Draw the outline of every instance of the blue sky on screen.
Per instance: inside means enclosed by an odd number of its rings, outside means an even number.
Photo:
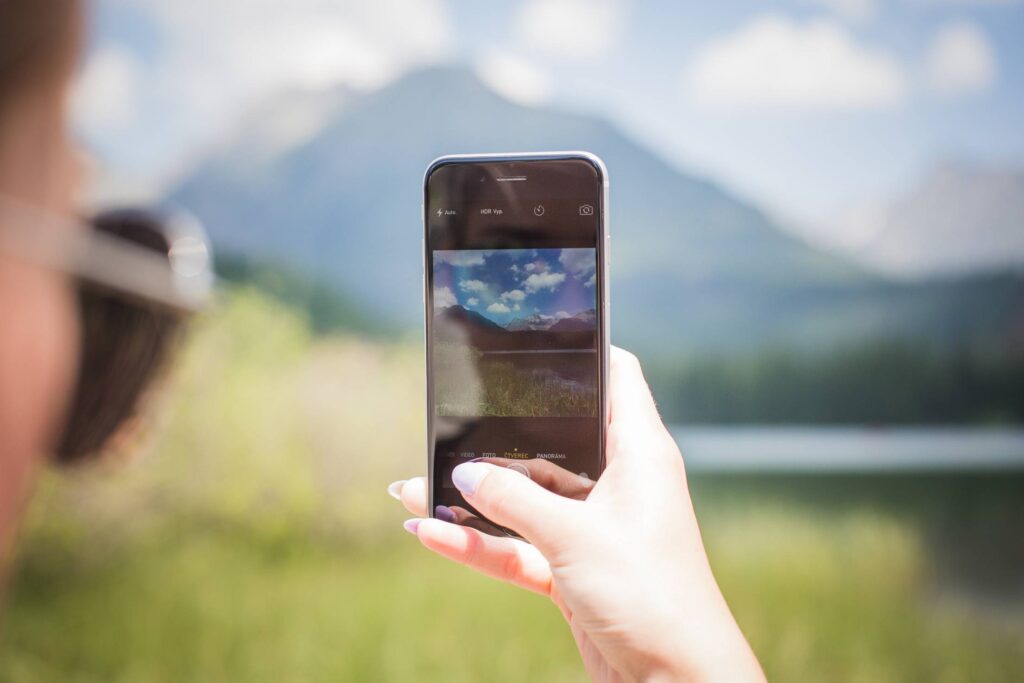
[[[458,305],[480,314],[502,326],[515,319],[537,316],[548,318],[565,318],[596,307],[595,264],[595,249],[581,248],[577,249],[529,249],[434,251],[433,256],[434,282],[433,300],[435,310]]]
[[[509,98],[605,116],[679,167],[705,174],[776,212],[800,220],[821,220],[850,205],[886,197],[913,183],[936,162],[952,160],[1021,165],[1024,157],[1024,0],[815,0],[700,2],[693,0],[526,0],[502,3],[467,0],[295,0],[285,3],[274,0],[99,0],[92,4],[95,35],[76,100],[79,131],[113,171],[137,178],[168,176],[217,141],[252,104],[288,87],[322,87],[341,83],[364,89],[378,87],[412,68],[435,63],[465,63]]]

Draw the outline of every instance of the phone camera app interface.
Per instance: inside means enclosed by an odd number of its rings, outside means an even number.
[[[433,401],[436,439],[435,462],[435,503],[443,507],[443,516],[489,531],[487,521],[477,518],[451,483],[451,470],[462,462],[478,459],[513,469],[564,495],[583,499],[592,487],[599,441],[600,393],[597,251],[593,248],[544,248],[540,249],[443,250],[433,251],[432,338]]]
[[[597,332],[595,249],[518,249],[486,251],[434,251],[434,355],[436,415],[447,417],[597,417],[598,394],[596,370]]]

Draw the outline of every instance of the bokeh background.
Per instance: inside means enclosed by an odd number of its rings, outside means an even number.
[[[1016,0],[814,0],[729,2],[357,0],[100,0],[90,5],[91,36],[73,97],[76,133],[93,160],[87,205],[149,201],[185,207],[203,219],[215,243],[222,286],[156,398],[152,417],[97,467],[45,475],[21,536],[0,629],[0,681],[580,680],[583,675],[569,634],[551,605],[433,558],[399,528],[405,514],[383,493],[387,482],[422,472],[425,464],[419,249],[421,171],[442,153],[580,148],[602,155],[612,174],[612,339],[642,356],[664,415],[681,443],[712,564],[771,680],[886,681],[1024,681],[1024,61],[1024,5]]]

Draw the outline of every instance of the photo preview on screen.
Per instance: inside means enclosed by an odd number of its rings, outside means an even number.
[[[441,504],[465,505],[450,479],[451,470],[460,463],[479,458],[491,459],[537,479],[538,467],[544,468],[543,476],[569,477],[587,482],[599,473],[593,471],[600,438],[599,333],[596,248],[546,248],[433,251],[432,342],[433,397],[437,443],[436,473],[441,481]]]
[[[434,358],[436,415],[453,417],[596,417],[598,412],[597,369],[596,253],[594,249],[512,249],[484,251],[434,251]]]

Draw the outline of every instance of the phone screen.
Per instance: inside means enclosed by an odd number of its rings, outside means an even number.
[[[605,410],[604,368],[606,361],[604,243],[604,180],[602,168],[588,158],[441,161],[428,172],[424,209],[426,228],[425,258],[431,506],[435,516],[497,534],[515,533],[490,523],[462,498],[450,476],[457,464],[478,459],[514,469],[561,495],[584,499],[603,469]]]

